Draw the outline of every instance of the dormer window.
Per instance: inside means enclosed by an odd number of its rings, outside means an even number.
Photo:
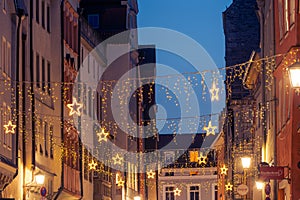
[[[88,15],[88,22],[90,26],[94,29],[98,29],[99,27],[99,14],[92,14]]]

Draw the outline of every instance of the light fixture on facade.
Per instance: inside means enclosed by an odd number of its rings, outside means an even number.
[[[297,62],[288,67],[288,71],[290,79],[291,85],[292,87],[296,89],[297,95],[299,95],[300,91],[300,62]]]
[[[36,184],[41,185],[43,185],[45,180],[45,175],[40,172],[39,171],[36,175],[35,173],[35,180]]]
[[[135,195],[134,200],[141,200],[141,197],[140,196],[136,196]]]
[[[242,165],[244,169],[248,169],[250,166],[251,162],[251,158],[249,157],[243,157],[241,158],[242,162]]]
[[[256,187],[258,190],[262,190],[264,187],[264,183],[260,181],[256,181]]]

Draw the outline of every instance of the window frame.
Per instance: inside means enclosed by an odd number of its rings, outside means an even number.
[[[166,194],[167,196],[167,192],[169,193],[173,193],[174,195],[174,199],[172,200],[176,200],[176,197],[174,191],[176,187],[175,185],[164,185],[163,188],[163,200],[168,200],[170,199],[167,199]],[[170,188],[173,187],[173,191],[167,191],[168,190],[165,189]]]
[[[198,191],[199,193],[199,200],[201,200],[201,185],[199,184],[188,184],[187,187],[187,200],[191,200],[190,191],[191,193],[191,187],[195,186],[193,187],[199,187]],[[195,191],[197,190],[192,190]]]
[[[39,25],[40,21],[40,11],[39,13],[40,9],[40,5],[38,4],[40,4],[40,0],[36,0],[35,3],[35,7],[36,11],[35,14],[36,21]]]
[[[212,192],[212,200],[218,200],[218,194],[219,188],[217,183],[213,183],[211,186]],[[217,196],[216,197],[216,193],[217,191]],[[217,186],[217,190],[216,189]]]
[[[50,6],[48,3],[46,6],[46,29],[49,34],[51,31],[51,27],[50,29],[51,25],[51,21],[50,16],[51,16],[50,11]]]

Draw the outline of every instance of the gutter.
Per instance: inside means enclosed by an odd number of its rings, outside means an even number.
[[[17,28],[17,35],[16,42],[17,40],[16,49],[16,115],[16,124],[19,125],[20,123],[19,111],[20,107],[20,98],[18,94],[20,93],[20,44],[21,30],[22,22],[26,16],[28,16],[27,10],[23,1],[19,1],[15,0],[14,2],[16,13],[18,19]],[[22,136],[23,141],[22,139],[23,167],[23,172],[25,172],[24,163],[25,162],[24,155],[26,155],[25,151],[26,151],[24,143],[25,127],[26,124],[25,119],[25,88],[24,81],[26,77],[25,74],[25,48],[26,34],[22,35],[22,82]],[[15,159],[16,171],[13,177],[14,180],[18,175],[19,171],[19,162],[18,164],[19,158],[19,139],[20,131],[18,127],[16,130],[16,139],[15,144],[16,142]],[[26,197],[26,196],[23,190],[23,198]],[[25,181],[24,180],[26,179],[23,179],[23,186]]]
[[[63,100],[64,88],[64,0],[61,0],[60,7],[60,16],[61,34],[61,111],[60,115],[61,121],[61,144],[63,143],[64,139],[64,122],[64,104]],[[53,199],[56,200],[57,200],[61,193],[62,193],[64,186],[64,163],[62,158],[61,160],[61,185],[58,189],[58,191]]]
[[[79,160],[80,178],[80,197],[81,195],[80,199],[84,198],[83,197],[83,147],[80,136],[78,133],[79,149]],[[78,50],[77,67],[77,71],[81,70],[80,69],[81,63],[81,48],[80,50],[81,45],[80,40],[81,42],[81,19],[82,13],[80,8],[78,8],[77,11],[79,13],[78,22],[78,33],[77,42],[78,42],[77,46]],[[78,119],[79,127],[81,127],[81,117],[80,115]]]

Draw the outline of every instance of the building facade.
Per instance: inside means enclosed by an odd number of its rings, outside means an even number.
[[[274,39],[275,35],[274,28],[274,1],[257,1],[259,10],[258,12],[259,16],[261,33],[260,34],[260,51],[252,53],[244,78],[244,84],[251,92],[255,100],[255,108],[256,108],[254,124],[253,128],[254,132],[255,138],[260,138],[260,140],[254,144],[254,148],[257,155],[259,155],[255,161],[254,161],[258,171],[261,164],[272,166],[277,166],[276,151],[277,151],[276,144],[276,130],[275,132],[276,124],[276,116],[274,111],[276,107],[275,88],[275,81],[272,72],[275,67],[275,46]],[[277,184],[275,180],[270,180],[272,190],[269,196],[272,199],[277,199]],[[254,187],[253,190],[254,199],[265,199],[265,192]],[[261,181],[257,173],[254,178],[257,182]]]
[[[288,74],[286,69],[300,59],[298,54],[299,48],[299,28],[298,30],[299,22],[299,1],[275,1],[275,5],[274,9],[275,15],[275,49],[276,55],[281,54],[285,55],[276,59],[276,68],[274,71],[276,91],[276,97],[278,100],[276,107],[276,113],[277,155],[277,166],[289,166],[290,170],[286,170],[285,175],[286,180],[282,180],[278,182],[278,199],[300,199],[299,168],[299,137],[300,139],[299,130],[299,111],[298,107],[300,101],[299,97],[291,86]]]
[[[252,199],[253,193],[249,192],[245,195],[238,194],[237,189],[240,185],[246,185],[248,189],[252,187],[254,180],[250,177],[254,177],[255,170],[245,172],[242,166],[241,158],[247,156],[254,160],[256,156],[252,145],[256,142],[253,136],[253,127],[255,107],[255,103],[253,97],[248,89],[243,86],[243,77],[247,66],[247,62],[251,55],[252,51],[259,49],[260,32],[259,21],[257,15],[257,4],[255,0],[235,0],[223,13],[223,25],[225,37],[225,50],[226,72],[226,103],[227,115],[223,129],[224,133],[225,150],[226,154],[224,162],[225,166],[229,169],[222,186],[225,190],[226,195],[218,198],[221,199],[236,199],[243,198]],[[233,187],[224,187],[232,184]]]
[[[158,200],[184,200],[209,199],[214,200],[218,199],[217,165],[215,151],[212,149],[203,149],[201,146],[205,137],[205,134],[194,134],[196,135],[188,134],[177,135],[169,134],[159,134],[158,148],[160,149],[160,160],[163,164],[158,172]],[[188,149],[182,149],[182,141],[191,140],[189,139],[193,138],[192,142]],[[174,144],[171,142],[175,136],[178,143]]]

